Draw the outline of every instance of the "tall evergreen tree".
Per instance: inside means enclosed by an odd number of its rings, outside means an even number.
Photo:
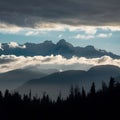
[[[86,97],[86,93],[84,87],[82,87],[82,98],[85,99]]]
[[[114,88],[115,84],[115,81],[113,77],[111,77],[110,80],[109,84],[109,88],[110,90]]]
[[[96,92],[95,87],[95,83],[93,81],[90,91],[91,95],[95,95]]]

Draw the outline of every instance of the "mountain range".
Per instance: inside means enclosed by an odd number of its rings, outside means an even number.
[[[68,93],[69,95],[69,90],[71,86],[71,85],[76,86],[77,84],[81,89],[83,85],[85,89],[85,90],[89,90],[92,83],[93,82],[95,82],[96,86],[96,90],[97,89],[101,88],[101,85],[103,81],[107,84],[109,83],[110,77],[114,77],[117,81],[120,81],[120,68],[116,66],[108,65],[102,65],[100,66],[95,66],[91,68],[87,71],[79,70],[72,70],[64,71],[60,72],[59,70],[55,69],[33,69],[35,68],[28,69],[26,68],[22,69],[18,69],[3,73],[0,73],[0,90],[4,91],[6,89],[10,89],[8,90],[14,91],[14,90],[19,92],[22,94],[26,94],[31,90],[33,95],[40,94],[38,95],[42,95],[45,91],[47,93],[53,98],[59,94],[59,92],[61,92],[64,98]]]
[[[55,95],[56,97],[60,91],[61,92],[63,96],[67,96],[65,95],[69,93],[69,90],[71,85],[76,86],[77,84],[81,89],[83,85],[85,89],[85,90],[89,90],[92,83],[93,82],[95,82],[96,86],[97,89],[101,88],[101,85],[103,81],[104,81],[107,85],[111,77],[115,77],[115,78],[120,75],[120,68],[115,66],[109,65],[104,65],[100,66],[96,66],[92,68],[87,71],[76,70],[72,70],[61,72],[57,72],[46,76],[38,79],[33,79],[28,81],[23,85],[16,90],[20,92],[21,93],[28,93],[31,88],[31,92],[32,90],[33,95],[38,94],[44,93],[45,92],[52,96],[53,99]]]
[[[23,69],[18,69],[10,71],[4,73],[0,73],[0,90],[4,91],[6,89],[12,90],[22,85],[28,81],[32,79],[37,79],[37,78],[41,79],[40,78],[56,72],[58,72],[58,70],[56,69],[44,69],[34,70],[34,68],[30,69],[25,68]]]
[[[60,40],[60,41],[55,44],[51,41],[45,41],[42,43],[37,44],[33,43],[26,43],[23,45],[22,45],[15,43],[12,45],[13,44],[3,43],[1,44],[0,53],[0,55],[4,54],[5,55],[10,55],[12,54],[18,56],[22,55],[25,56],[33,56],[40,55],[44,56],[53,54],[54,55],[61,55],[65,57],[66,58],[71,58],[73,56],[84,57],[89,58],[93,58],[100,57],[105,55],[109,56],[113,58],[120,58],[120,56],[118,55],[116,55],[110,52],[108,52],[104,50],[99,49],[99,50],[95,48],[96,47],[90,45],[85,47],[75,47],[71,44],[67,42],[63,39]]]

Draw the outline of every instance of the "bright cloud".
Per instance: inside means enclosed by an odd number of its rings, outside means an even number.
[[[30,31],[24,34],[27,36],[34,36],[40,34],[39,31],[34,31],[36,32],[32,31]]]
[[[23,29],[15,25],[10,24],[0,23],[0,33],[14,34],[18,33]]]
[[[105,38],[113,36],[112,35],[112,33],[106,34],[102,33],[96,36],[100,38]]]
[[[22,45],[22,46],[15,42],[11,42],[7,45],[11,48],[19,48],[23,49],[27,47],[25,45]]]
[[[5,50],[2,48],[2,44],[0,42],[0,50]]]
[[[59,37],[57,38],[62,38],[63,35],[61,34],[57,36]]]
[[[83,35],[79,34],[77,35],[73,38],[80,39],[91,39],[95,37],[96,36],[90,35]]]
[[[21,31],[25,31],[22,33],[27,36],[32,35],[37,35],[41,32],[56,31],[63,31],[61,32],[68,30],[71,32],[76,31],[81,31],[86,33],[84,34],[90,35],[94,35],[96,34],[98,30],[107,31],[113,32],[120,31],[120,26],[90,26],[80,25],[76,26],[64,24],[56,23],[51,23],[47,22],[49,23],[36,23],[34,27],[35,28],[25,27],[20,27],[15,25],[3,23],[0,23],[0,33],[4,33],[17,34],[21,34]],[[28,32],[25,32],[26,31]]]
[[[88,34],[78,34],[75,36],[74,37],[74,38],[79,39],[87,39],[100,38],[108,38],[112,36],[112,33],[104,34],[106,33],[101,33],[97,35],[94,35],[90,34],[92,35]]]
[[[1,72],[6,72],[11,70],[24,68],[28,68],[32,66],[39,68],[49,69],[50,68],[62,70],[72,70],[70,69],[77,70],[87,70],[93,66],[100,65],[114,65],[120,67],[120,59],[112,59],[112,58],[108,56],[104,56],[99,58],[96,58],[88,59],[84,57],[73,57],[69,59],[67,59],[61,56],[62,55],[52,56],[54,55],[48,56],[40,56],[28,57],[20,56],[18,57],[14,55],[1,55],[0,58],[0,66]]]

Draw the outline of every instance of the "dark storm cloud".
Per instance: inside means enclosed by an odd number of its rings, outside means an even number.
[[[19,26],[30,27],[34,27],[35,23],[49,22],[56,23],[62,23],[72,25],[116,25],[120,25],[120,0],[0,0],[0,22],[6,23],[15,24]]]

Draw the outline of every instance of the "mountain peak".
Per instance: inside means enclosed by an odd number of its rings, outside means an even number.
[[[67,46],[72,47],[74,46],[68,42],[67,43],[65,39],[62,39],[58,41],[57,44],[58,45],[60,45],[65,46],[63,45]]]
[[[62,44],[66,43],[66,40],[64,39],[62,39],[58,41],[57,44]]]
[[[95,49],[94,46],[90,45],[89,45],[84,48],[88,49]]]
[[[48,40],[47,40],[42,43],[46,44],[53,44],[53,42]]]

